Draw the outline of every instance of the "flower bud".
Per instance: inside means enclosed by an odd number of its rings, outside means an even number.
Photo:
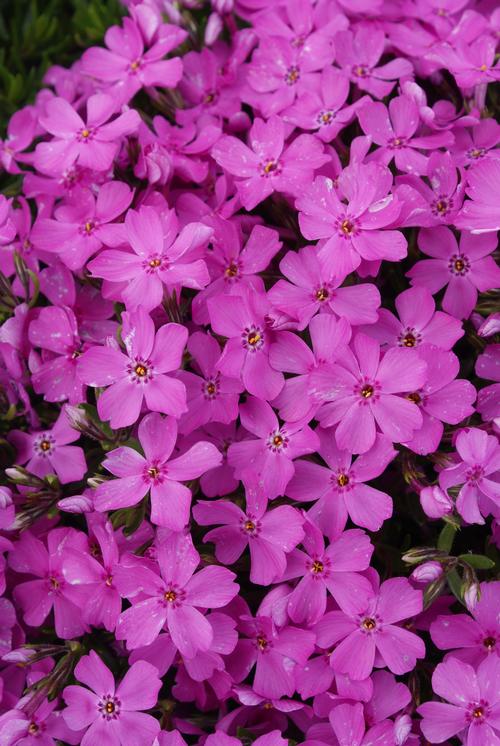
[[[89,496],[83,495],[77,495],[61,499],[57,504],[58,508],[66,512],[75,513],[85,513],[92,512],[93,508],[93,501]]]
[[[0,509],[5,509],[12,505],[13,500],[12,499],[12,492],[9,487],[4,486],[0,486]]]
[[[453,510],[453,503],[447,494],[437,484],[436,486],[426,487],[420,491],[420,500],[422,508],[426,515],[430,518],[438,519],[449,513]]]
[[[211,46],[217,40],[221,33],[223,28],[223,23],[221,17],[218,13],[213,13],[209,16],[205,30],[204,39],[207,46]]]
[[[394,726],[394,739],[396,746],[403,746],[407,739],[411,731],[412,725],[412,721],[409,715],[405,714],[402,714],[395,719]]]
[[[464,591],[464,601],[467,608],[471,614],[475,608],[480,597],[480,589],[478,583],[473,583]]]
[[[489,337],[495,334],[500,333],[500,313],[492,313],[485,319],[478,329],[478,335],[482,337]]]
[[[438,579],[443,573],[442,565],[435,561],[429,561],[422,564],[415,568],[410,577],[413,580],[420,583],[429,583]]]

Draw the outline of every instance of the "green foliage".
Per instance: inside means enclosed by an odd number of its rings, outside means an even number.
[[[68,66],[81,55],[83,49],[92,45],[101,43],[105,32],[109,26],[119,22],[124,9],[118,0],[0,0],[0,111],[2,115],[2,134],[9,117],[19,108],[33,101],[41,86],[42,78],[49,67],[54,64]]]

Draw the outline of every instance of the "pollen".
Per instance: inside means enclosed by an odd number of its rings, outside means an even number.
[[[149,266],[154,269],[159,267],[161,264],[161,259],[157,258],[156,258],[149,261]]]
[[[340,487],[344,487],[348,485],[349,483],[349,478],[346,474],[342,473],[337,476],[337,482]]]
[[[319,574],[323,572],[324,568],[324,566],[322,562],[318,560],[315,560],[312,565],[311,570],[314,574]]]
[[[448,209],[448,204],[446,200],[439,200],[436,204],[436,209],[440,214],[444,214]]]
[[[28,734],[30,735],[34,735],[38,733],[39,729],[39,727],[35,722],[31,722],[28,728]]]
[[[315,296],[317,301],[322,302],[328,299],[329,297],[329,293],[327,289],[323,287],[319,289],[318,289]]]
[[[365,385],[364,385],[360,392],[362,397],[366,399],[370,398],[373,394],[374,393],[374,389],[372,385],[368,384],[367,384]]]
[[[247,337],[247,341],[249,345],[254,346],[258,344],[261,339],[261,335],[257,332],[251,332]]]
[[[475,707],[472,712],[472,714],[473,718],[478,719],[482,718],[484,715],[484,709],[481,707]]]
[[[144,365],[140,364],[136,365],[136,366],[134,370],[136,375],[142,378],[146,376],[148,371],[147,372],[147,368]]]
[[[479,68],[480,71],[485,72],[488,68],[487,64],[483,63]]]
[[[172,590],[170,590],[166,592],[165,591],[164,598],[167,602],[171,603],[175,602],[175,601],[177,597],[176,593]]]
[[[260,650],[264,650],[266,649],[268,644],[267,639],[263,636],[259,636],[257,639],[257,644]]]
[[[40,449],[45,452],[49,451],[51,447],[51,445],[49,441],[47,440],[42,440],[40,443]]]
[[[366,630],[368,631],[372,631],[376,626],[376,622],[374,619],[370,618],[365,618],[362,623],[362,627]]]
[[[354,74],[359,77],[366,77],[367,73],[367,70],[365,66],[359,65],[354,68]]]
[[[224,274],[228,277],[235,277],[238,273],[238,268],[236,264],[237,263],[232,262],[226,269]]]
[[[299,80],[300,76],[300,69],[296,66],[291,66],[288,70],[285,76],[285,81],[287,85],[293,85]]]
[[[421,397],[419,393],[417,392],[413,392],[409,394],[408,394],[406,398],[410,401],[418,405],[421,401]]]
[[[209,396],[214,396],[217,391],[217,387],[215,383],[211,382],[209,382],[206,387],[206,391]]]
[[[113,582],[113,577],[112,575],[108,575],[105,581],[105,585],[108,587],[111,587]]]
[[[134,60],[130,65],[130,69],[135,72],[140,66],[141,65],[141,61],[138,59],[136,60]]]
[[[154,478],[158,477],[158,476],[160,472],[159,471],[156,467],[150,467],[147,472],[150,477],[154,479]]]
[[[403,341],[403,346],[410,348],[415,347],[416,344],[416,340],[415,336],[411,333],[407,333],[403,338],[402,343]]]
[[[276,447],[281,447],[283,444],[284,440],[282,436],[278,434],[274,436],[273,441],[273,445]]]
[[[465,268],[465,262],[461,259],[456,259],[454,263],[454,267],[456,271],[460,273],[461,271],[462,273]]]
[[[483,646],[489,651],[493,650],[496,646],[496,639],[493,637],[486,637],[483,641]]]
[[[253,521],[249,520],[247,520],[244,524],[244,529],[248,532],[253,532],[255,529],[255,525]]]
[[[264,174],[267,175],[271,174],[272,172],[276,171],[278,166],[277,161],[273,160],[270,160],[264,165],[263,170]]]
[[[111,714],[113,714],[115,710],[115,706],[113,702],[112,701],[108,701],[105,706],[106,713]]]
[[[350,220],[346,219],[341,223],[340,229],[341,228],[342,233],[347,236],[352,234],[354,230],[354,226],[352,222]]]
[[[86,129],[83,129],[81,133],[81,136],[84,138],[88,138],[90,135],[90,130]]]

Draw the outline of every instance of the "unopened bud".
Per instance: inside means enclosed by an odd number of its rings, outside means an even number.
[[[478,335],[482,337],[489,337],[495,334],[500,333],[500,313],[492,313],[485,319],[478,329]]]
[[[402,557],[403,561],[409,564],[420,564],[420,563],[437,559],[441,557],[447,557],[446,553],[433,547],[418,547],[408,550]]]
[[[9,487],[4,486],[0,486],[0,509],[5,509],[10,506],[11,506],[13,502],[12,497],[12,492]]]
[[[415,568],[410,577],[413,580],[420,583],[429,583],[438,579],[443,573],[443,568],[437,561],[427,561]]]
[[[471,614],[474,610],[480,597],[480,588],[478,583],[472,583],[464,592],[464,603]]]
[[[205,44],[210,47],[219,37],[222,31],[223,27],[223,23],[221,17],[218,13],[213,13],[209,16],[205,30],[204,36]]]
[[[394,726],[394,739],[396,746],[403,746],[407,739],[411,731],[412,727],[412,721],[409,715],[405,714],[402,714],[395,719]]]
[[[57,504],[57,507],[61,510],[72,513],[87,513],[93,511],[93,501],[89,496],[83,495],[77,495],[61,499]]]
[[[426,515],[430,518],[438,519],[449,513],[453,510],[453,503],[449,496],[439,486],[435,485],[436,486],[426,487],[420,491],[420,500],[421,506]]]

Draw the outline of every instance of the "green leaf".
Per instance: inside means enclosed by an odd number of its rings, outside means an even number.
[[[463,554],[459,555],[458,559],[466,563],[471,567],[475,569],[484,570],[491,569],[495,566],[495,562],[487,557],[483,555],[473,554]]]
[[[438,539],[437,548],[448,553],[451,551],[456,533],[457,527],[450,523],[446,523],[441,532]]]
[[[463,596],[462,589],[463,585],[459,574],[456,570],[452,570],[447,573],[447,580],[449,588],[458,600],[463,604]]]

